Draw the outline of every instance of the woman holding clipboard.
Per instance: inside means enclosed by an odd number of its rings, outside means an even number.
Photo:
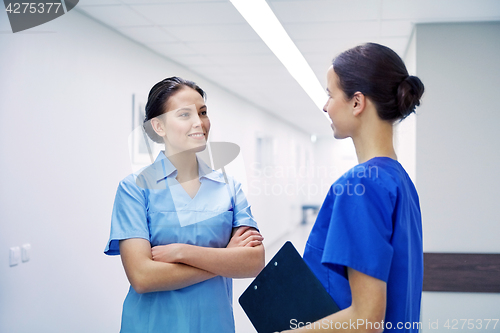
[[[413,113],[424,91],[424,87],[419,78],[409,75],[401,58],[393,50],[378,44],[369,43],[347,50],[336,57],[327,72],[328,100],[324,108],[331,119],[334,137],[338,139],[353,138],[359,164],[347,172],[332,185],[322,206],[305,248],[304,259],[341,310],[316,322],[292,331],[297,332],[380,332],[384,331],[417,332],[420,327],[420,308],[423,274],[422,228],[418,195],[411,180],[397,159],[393,144],[393,124]]]

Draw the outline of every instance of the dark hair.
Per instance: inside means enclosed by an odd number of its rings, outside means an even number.
[[[390,48],[374,43],[366,43],[343,52],[333,60],[333,69],[339,78],[339,85],[349,100],[353,97],[354,93],[358,91],[371,99],[374,104],[381,119],[391,121],[405,118],[415,111],[415,107],[420,105],[420,99],[424,91],[424,85],[418,77],[409,75],[402,59]]]
[[[168,99],[178,91],[184,87],[188,87],[197,91],[205,100],[206,94],[197,84],[192,81],[186,80],[179,77],[169,77],[159,82],[152,87],[149,93],[148,100],[145,109],[145,117],[143,126],[147,134],[154,142],[163,143],[163,139],[153,130],[150,120],[165,113]]]

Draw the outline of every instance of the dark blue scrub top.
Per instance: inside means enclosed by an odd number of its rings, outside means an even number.
[[[347,266],[381,280],[387,283],[387,304],[386,317],[384,322],[385,332],[391,331],[418,332],[423,276],[423,257],[421,215],[418,196],[415,187],[403,167],[395,160],[385,157],[376,157],[351,169],[335,182],[331,187],[319,213],[306,245],[304,256],[306,262],[341,309],[351,306],[351,296],[349,283],[347,277]]]

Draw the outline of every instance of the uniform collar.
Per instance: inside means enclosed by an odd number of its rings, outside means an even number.
[[[153,164],[155,168],[156,177],[157,183],[169,177],[176,177],[177,173],[177,170],[170,160],[165,156],[164,151],[161,151]],[[225,183],[223,175],[219,172],[214,171],[211,167],[206,164],[201,158],[197,156],[198,166],[199,179],[206,178],[221,183]]]

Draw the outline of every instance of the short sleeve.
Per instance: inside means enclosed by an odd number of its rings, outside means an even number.
[[[104,253],[108,255],[119,255],[119,240],[134,238],[141,238],[149,240],[150,236],[147,221],[146,199],[143,190],[136,185],[135,179],[134,175],[129,175],[119,184],[115,198],[112,215],[110,237]]]
[[[387,282],[390,270],[393,254],[393,248],[391,242],[393,228],[392,221],[392,216],[394,209],[394,195],[375,179],[352,177],[341,183],[337,183],[332,186],[330,195],[336,195],[334,203],[330,222],[326,237],[325,247],[321,260],[322,264],[326,265],[341,275],[346,276],[346,267],[350,267],[356,270],[381,280]]]
[[[251,207],[247,200],[246,196],[242,190],[241,185],[239,182],[230,177],[229,180],[229,184],[232,188],[233,205],[233,228],[244,226],[248,226],[256,228],[258,230],[257,224],[251,212]]]

